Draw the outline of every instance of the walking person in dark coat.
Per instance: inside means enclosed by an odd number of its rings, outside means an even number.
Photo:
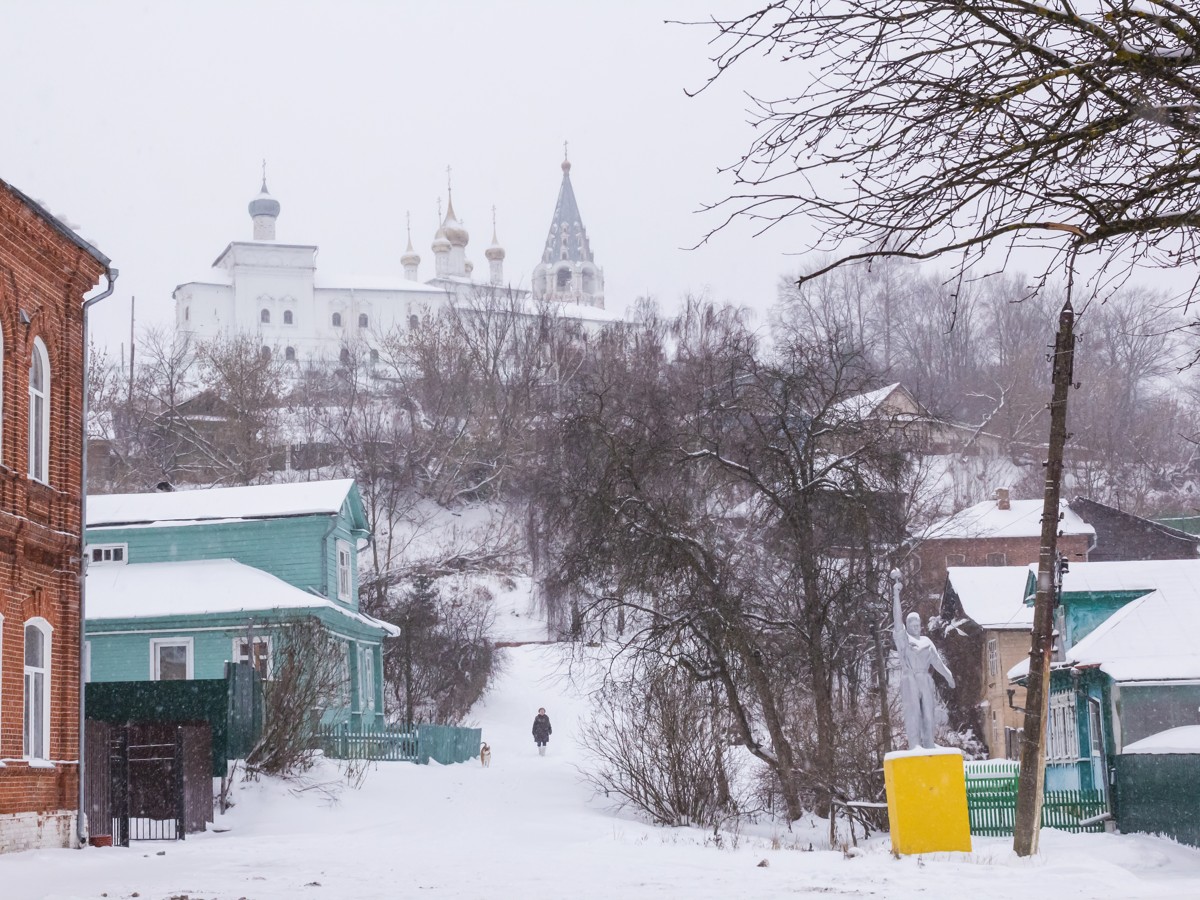
[[[532,728],[532,733],[538,748],[539,755],[544,756],[546,751],[546,745],[552,732],[551,724],[544,708],[539,708],[538,713],[534,720]]]

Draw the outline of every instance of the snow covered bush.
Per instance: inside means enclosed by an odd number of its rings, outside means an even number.
[[[728,752],[726,724],[710,686],[695,683],[681,670],[667,668],[633,681],[608,683],[596,696],[594,714],[582,729],[582,742],[597,763],[584,774],[596,788],[645,814],[657,823],[674,826],[694,824],[710,827],[737,815],[741,805],[731,791],[731,783],[737,782]]]

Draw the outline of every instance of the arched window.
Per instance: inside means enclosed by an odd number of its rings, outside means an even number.
[[[419,326],[419,317],[414,314],[409,316],[409,326],[410,330],[417,330]]]
[[[361,313],[358,318],[358,328],[368,328],[368,315],[365,313]]]
[[[264,345],[261,349],[260,353],[263,360],[269,360],[271,357],[271,348]]]
[[[285,310],[283,314],[283,324],[290,325],[294,324],[294,318],[292,310]]]
[[[334,312],[331,319],[333,327],[342,327],[342,315],[338,312]]]
[[[23,756],[27,759],[46,760],[49,754],[49,710],[51,690],[50,677],[50,642],[51,628],[45,620],[40,618],[27,621],[24,631],[24,697],[23,720]]]
[[[47,351],[41,338],[35,338],[31,355],[29,373],[29,447],[28,476],[44,483],[48,483],[48,457],[50,429],[50,369]]]
[[[266,324],[270,323],[271,317],[269,309],[263,308],[260,313],[260,322]]]
[[[294,347],[288,346],[285,349],[285,361],[294,361],[296,358],[296,352]]]
[[[372,363],[378,362],[379,358],[379,353],[378,349],[372,348],[370,351],[370,359]]]
[[[343,347],[340,352],[339,357],[341,364],[348,364],[351,358],[350,356],[350,352],[347,348]]]
[[[556,289],[559,291],[565,291],[570,290],[572,278],[570,268],[564,267],[557,271],[556,276]]]

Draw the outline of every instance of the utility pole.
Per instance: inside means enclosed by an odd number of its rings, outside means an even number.
[[[1054,638],[1054,608],[1057,598],[1056,584],[1058,579],[1057,540],[1060,514],[1059,507],[1064,448],[1067,437],[1066,424],[1068,393],[1072,385],[1075,337],[1074,332],[1074,311],[1068,298],[1061,311],[1053,355],[1053,388],[1050,408],[1050,428],[1038,573],[1026,700],[1025,721],[1020,753],[1020,766],[1013,849],[1020,857],[1037,854],[1044,792],[1046,722],[1048,713],[1050,667]]]
[[[136,297],[131,295],[130,316],[130,340],[129,365],[128,402],[131,403],[134,391],[134,384],[135,378],[134,374],[135,352],[135,309]]]

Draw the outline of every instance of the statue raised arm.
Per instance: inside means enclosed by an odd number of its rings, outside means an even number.
[[[900,679],[899,685],[905,724],[910,749],[933,748],[935,697],[931,668],[937,671],[952,688],[956,685],[953,676],[937,649],[928,637],[921,634],[920,616],[914,612],[903,618],[900,596],[902,585],[900,571],[893,569],[891,575],[893,582],[893,634],[898,656]]]

